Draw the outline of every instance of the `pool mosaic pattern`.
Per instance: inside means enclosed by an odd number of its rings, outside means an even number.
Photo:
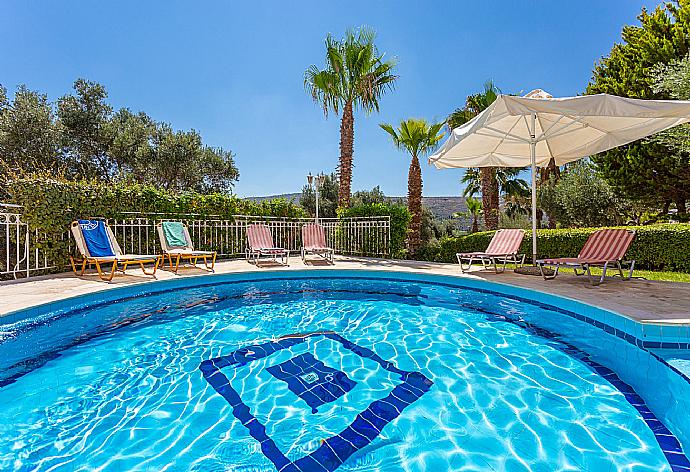
[[[361,347],[332,332],[288,337],[278,341],[245,347],[230,354],[202,362],[200,368],[206,380],[233,407],[233,414],[249,431],[250,435],[260,443],[261,450],[280,472],[332,472],[357,451],[371,444],[387,424],[402,414],[403,410],[418,399],[431,388],[432,382],[420,372],[409,372],[398,369],[393,363],[384,360],[369,349]],[[401,382],[385,397],[371,403],[365,410],[358,414],[354,421],[339,433],[324,440],[315,451],[293,462],[286,457],[266,433],[266,428],[252,414],[221,369],[246,363],[269,356],[280,351],[302,343],[314,336],[324,336],[338,342],[345,348],[362,357],[373,360],[382,368],[399,376]],[[306,353],[278,365],[268,368],[272,375],[288,382],[291,391],[306,401],[315,413],[318,406],[335,400],[349,391],[355,386],[341,371],[340,382],[330,382],[330,388],[325,385],[325,377],[339,373],[333,369],[327,368],[310,354]],[[308,386],[296,380],[300,374],[318,371],[320,392],[310,391]]]
[[[286,382],[290,390],[303,400],[311,407],[314,414],[318,412],[318,407],[336,400],[354,388],[356,382],[350,380],[344,372],[333,369],[325,365],[309,353],[303,353],[280,364],[265,369],[275,377]]]
[[[123,305],[114,304],[72,312],[49,324],[3,327],[11,342],[0,341],[0,359],[30,365],[0,389],[0,399],[7,407],[0,411],[0,470],[69,470],[98,467],[108,470],[169,470],[169,463],[186,470],[282,470],[351,470],[366,471],[489,470],[615,470],[690,471],[679,437],[685,426],[672,409],[688,411],[678,394],[684,385],[673,384],[669,393],[645,375],[668,367],[639,345],[577,317],[572,312],[480,290],[437,283],[328,279],[234,283],[135,298]],[[265,362],[268,369],[294,359],[304,360],[302,374],[330,383],[338,372],[354,383],[349,392],[318,406],[318,413],[283,380],[264,369],[275,384],[286,385],[273,396],[231,376]],[[361,415],[404,383],[404,374],[386,370],[386,365],[407,373],[420,372],[433,386],[380,426],[368,444],[329,439],[346,433],[353,418],[335,411],[353,401]],[[362,366],[342,366],[317,349],[309,351],[315,360],[332,370],[320,377],[303,347],[316,339],[337,343],[364,360]],[[264,421],[264,432],[287,462],[265,452],[272,447],[252,434],[245,412]],[[364,389],[372,369],[366,361],[399,378],[395,383],[380,382],[380,388]],[[227,375],[229,388],[216,389],[204,369]],[[266,345],[276,349],[259,360],[255,347]],[[276,334],[312,332],[311,335],[275,339]],[[386,404],[375,415],[394,414]],[[665,409],[669,398],[677,398],[680,404]],[[321,461],[305,459],[321,449]]]

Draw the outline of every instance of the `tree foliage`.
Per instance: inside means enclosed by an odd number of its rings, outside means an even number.
[[[374,42],[376,35],[372,28],[363,27],[358,30],[348,30],[342,40],[335,39],[329,34],[326,39],[325,67],[321,69],[313,64],[305,71],[304,82],[306,88],[315,102],[321,105],[326,116],[331,111],[337,114],[342,114],[340,132],[340,158],[338,171],[339,183],[339,206],[348,207],[350,200],[354,145],[354,109],[362,109],[366,114],[379,110],[381,97],[392,88],[397,78],[395,74],[396,61],[384,59],[384,54],[379,52]]]
[[[608,55],[600,60],[594,69],[592,78],[586,90],[587,94],[604,93],[644,99],[667,99],[673,96],[666,87],[655,87],[655,68],[685,57],[690,49],[690,0],[679,0],[660,5],[650,13],[644,8],[638,18],[641,24],[623,27],[621,43],[615,44]],[[690,196],[690,164],[687,157],[656,141],[640,141],[593,156],[593,160],[614,189],[632,198],[655,203],[674,202],[680,211],[684,213],[686,201]]]
[[[319,188],[319,216],[323,218],[334,218],[337,216],[338,200],[338,181],[336,173],[326,175],[323,183]],[[299,203],[311,216],[315,216],[316,201],[314,188],[308,185],[302,187],[302,192]]]
[[[38,171],[44,171],[71,179],[97,179],[109,182],[123,180],[155,185],[176,192],[191,190],[200,192],[229,191],[239,175],[232,152],[204,145],[197,131],[175,131],[169,124],[156,122],[143,112],[136,114],[125,108],[115,111],[107,102],[107,92],[101,84],[80,79],[74,83],[74,93],[59,98],[55,106],[44,95],[20,85],[11,101],[7,98],[7,90],[0,86],[0,153],[3,157],[1,172],[7,176],[17,177]]]
[[[582,160],[568,166],[557,183],[552,180],[540,186],[539,195],[539,206],[565,227],[592,227],[625,224],[626,202],[615,194],[612,188],[597,172],[593,165],[588,160]]]
[[[680,60],[674,61],[668,64],[660,64],[655,67],[652,74],[655,78],[654,86],[653,88],[655,92],[668,94],[672,98],[680,100],[690,100],[690,54]],[[665,131],[658,134],[651,138],[651,140],[685,156],[690,156],[690,125],[684,124]]]
[[[13,101],[7,100],[7,90],[0,85],[0,153],[2,165],[0,169],[0,175],[7,173],[14,169],[46,169],[56,172],[64,165],[58,152],[59,146],[59,135],[55,121],[54,111],[48,100],[46,95],[31,91],[22,85],[17,90]]]

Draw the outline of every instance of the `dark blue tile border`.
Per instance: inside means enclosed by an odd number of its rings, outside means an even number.
[[[371,350],[357,345],[332,332],[318,332],[293,337],[289,337],[258,345],[247,346],[230,354],[201,362],[200,368],[206,381],[231,404],[233,414],[248,430],[250,435],[260,443],[262,452],[273,464],[279,472],[332,472],[337,468],[355,452],[371,443],[388,423],[399,416],[405,408],[418,399],[431,388],[433,382],[419,372],[403,371],[390,362],[383,359]],[[221,370],[228,367],[245,365],[249,362],[266,357],[276,352],[304,342],[309,338],[322,336],[340,343],[343,347],[360,356],[374,361],[387,371],[399,375],[401,382],[386,397],[373,402],[361,413],[357,415],[354,421],[341,432],[323,441],[320,447],[310,454],[292,462],[279,450],[275,443],[266,433],[265,427],[250,412]]]

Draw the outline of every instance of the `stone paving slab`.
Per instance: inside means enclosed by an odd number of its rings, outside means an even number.
[[[625,281],[614,278],[607,279],[601,286],[593,287],[585,277],[577,277],[571,274],[560,274],[556,280],[545,281],[540,277],[516,274],[511,271],[499,274],[474,268],[469,274],[461,274],[457,264],[445,264],[415,261],[389,260],[336,256],[336,264],[332,265],[317,261],[305,265],[298,257],[292,257],[289,268],[267,263],[258,268],[242,260],[223,261],[216,264],[216,274],[269,270],[302,270],[311,268],[344,270],[351,269],[381,270],[480,278],[563,296],[616,312],[643,323],[670,324],[690,324],[690,284],[636,279]],[[191,277],[209,274],[205,270],[194,268],[181,268],[178,275],[165,270],[159,270],[154,278],[143,275],[139,269],[128,269],[126,275],[116,275],[111,283],[101,281],[96,274],[77,277],[70,273],[38,277],[25,280],[0,282],[0,316],[21,309],[65,298],[99,291],[128,284],[149,283],[156,280],[165,280],[181,277]]]

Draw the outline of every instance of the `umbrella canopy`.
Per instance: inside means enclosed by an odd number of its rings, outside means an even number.
[[[501,95],[486,109],[467,123],[455,129],[438,151],[429,157],[429,162],[440,168],[497,167],[532,167],[532,204],[533,256],[536,261],[536,166],[546,167],[552,158],[560,165],[626,144],[683,123],[690,122],[690,101],[654,100],[631,99],[605,94],[560,98],[554,98],[539,88],[523,97]]]

